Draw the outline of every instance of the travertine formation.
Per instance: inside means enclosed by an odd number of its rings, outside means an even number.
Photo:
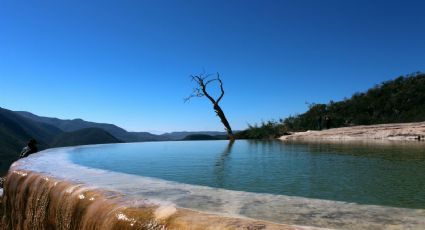
[[[33,230],[38,229],[42,230],[47,229],[102,229],[106,230],[111,229],[191,229],[195,230],[208,229],[282,229],[286,230],[305,229],[311,229],[300,227],[283,225],[247,219],[221,216],[168,206],[159,206],[148,201],[144,203],[139,202],[137,206],[130,206],[119,194],[91,189],[85,186],[58,180],[38,173],[22,171],[10,171],[5,184],[5,193],[2,200],[0,229],[29,229]]]
[[[387,124],[363,126],[355,126],[351,127],[335,128],[326,130],[318,131],[314,131],[298,132],[291,135],[286,135],[279,138],[282,140],[330,140],[363,140],[425,140],[425,122],[418,122],[416,123],[407,123]]]

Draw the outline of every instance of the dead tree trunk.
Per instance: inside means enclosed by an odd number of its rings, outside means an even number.
[[[220,119],[226,130],[229,140],[235,140],[235,138],[233,132],[229,123],[223,111],[219,105],[219,103],[223,97],[224,93],[223,84],[218,73],[216,78],[211,79],[210,80],[208,75],[206,75],[200,74],[202,75],[197,75],[191,76],[192,80],[196,82],[198,86],[194,90],[193,94],[186,98],[185,97],[185,101],[189,101],[192,97],[201,97],[205,96],[206,97],[210,100],[213,105],[213,108],[216,114]],[[207,88],[206,90],[208,84],[215,81],[219,83],[221,93],[218,99],[214,99],[209,93],[208,95]]]
[[[222,123],[225,127],[225,129],[227,132],[229,139],[230,140],[234,140],[235,138],[233,134],[233,132],[229,123],[224,113],[221,108],[218,104],[214,104],[214,109],[217,115],[220,119]]]

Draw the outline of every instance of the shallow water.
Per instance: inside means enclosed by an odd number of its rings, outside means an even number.
[[[231,147],[227,141],[201,141],[197,142],[158,142],[101,146],[90,148],[79,148],[72,152],[71,159],[74,163],[89,167],[156,178],[188,184],[259,193],[266,193],[369,204],[411,208],[425,208],[425,145],[388,145],[352,144],[348,145],[315,143],[306,144],[294,143],[286,143],[278,141],[237,141]]]
[[[232,147],[226,141],[207,141],[205,142],[164,142],[104,145],[53,149],[44,151],[19,161],[12,166],[13,170],[33,171],[59,179],[89,186],[90,188],[116,192],[123,195],[127,201],[126,205],[136,207],[147,201],[163,206],[174,206],[234,217],[245,217],[285,224],[344,229],[425,229],[424,191],[424,160],[423,143],[394,144],[389,142],[379,144],[359,143],[354,144],[294,143],[236,141]]]

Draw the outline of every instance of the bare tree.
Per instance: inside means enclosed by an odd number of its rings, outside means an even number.
[[[222,99],[224,95],[223,83],[218,73],[215,78],[211,78],[210,79],[211,75],[202,74],[196,75],[191,75],[191,80],[195,82],[197,86],[189,97],[185,98],[185,102],[188,102],[191,98],[196,97],[206,97],[210,100],[213,105],[213,108],[216,114],[220,119],[226,130],[229,140],[235,140],[235,138],[229,123],[223,111],[219,105],[219,103]],[[207,91],[207,85],[213,82],[218,82],[220,89],[221,95],[215,100]]]

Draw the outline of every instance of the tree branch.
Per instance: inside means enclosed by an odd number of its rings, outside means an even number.
[[[223,98],[224,94],[223,84],[218,73],[217,74],[217,79],[215,79],[219,81],[219,82],[221,93],[220,97],[218,98],[217,103],[219,103],[222,98]]]
[[[206,79],[212,75],[198,74],[200,75],[191,75],[192,81],[195,81],[200,88],[195,88],[193,93],[188,97],[183,100],[186,102],[190,101],[191,98],[196,97],[200,97],[204,96],[208,98],[213,104],[216,104],[217,103],[215,99],[208,94],[206,89],[207,85],[213,81],[218,80],[216,79],[211,79],[205,82]]]
[[[190,101],[191,98],[196,97],[201,97],[205,96],[201,91],[199,88],[194,88],[193,91],[193,93],[187,97],[183,99],[185,100],[184,101],[185,103]]]

